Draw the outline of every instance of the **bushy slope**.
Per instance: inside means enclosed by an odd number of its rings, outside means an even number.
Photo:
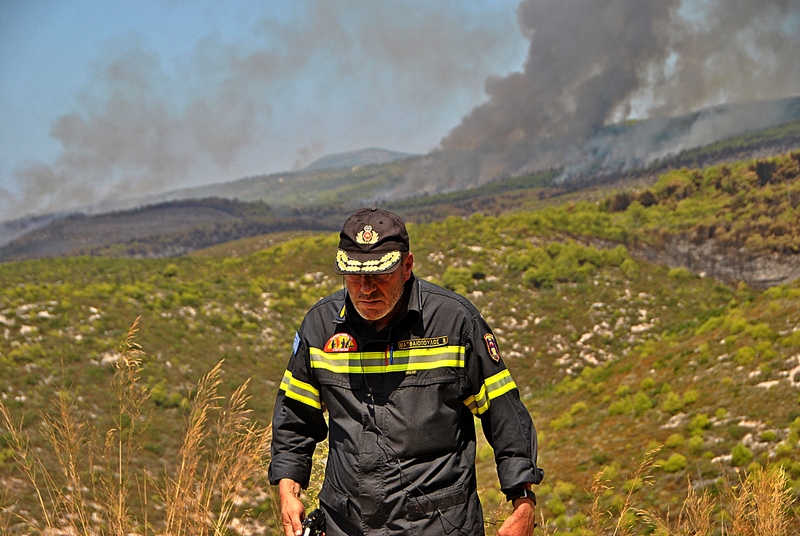
[[[593,499],[588,494],[594,475],[604,467],[612,489],[601,496],[603,507],[618,512],[626,489],[637,488],[638,506],[677,514],[690,477],[699,489],[719,491],[719,478],[754,464],[784,466],[800,495],[800,288],[797,283],[756,291],[744,284],[730,286],[688,271],[639,261],[621,244],[660,243],[668,236],[683,235],[712,220],[739,226],[739,218],[728,216],[727,203],[739,202],[750,220],[775,206],[758,201],[785,184],[775,199],[794,194],[798,177],[781,182],[745,183],[726,193],[704,185],[722,172],[715,168],[699,172],[682,171],[667,175],[651,190],[657,202],[644,206],[642,191],[631,193],[628,206],[619,207],[614,196],[596,203],[578,203],[493,217],[478,215],[410,226],[418,274],[468,295],[495,328],[501,350],[541,433],[541,463],[548,475],[539,492],[541,509],[552,527],[578,527]],[[77,393],[76,404],[98,427],[109,419],[111,362],[119,357],[115,350],[136,316],[142,316],[138,341],[147,353],[142,376],[151,390],[151,421],[142,458],[154,468],[175,460],[186,407],[199,377],[225,358],[223,391],[229,393],[250,376],[253,416],[266,424],[295,331],[307,307],[342,285],[331,269],[337,236],[330,233],[287,240],[252,254],[129,260],[93,258],[39,260],[0,264],[0,374],[3,402],[40,443],[39,416],[59,390],[69,387]],[[500,501],[489,446],[479,447],[481,491],[490,517]],[[0,477],[13,495],[24,498],[17,508],[29,508],[30,492],[17,477],[8,449],[0,444]],[[664,443],[651,487],[629,482],[644,453]],[[797,196],[781,209],[791,233],[797,229]],[[757,161],[731,168],[731,177],[759,177]],[[789,154],[775,161],[774,175],[797,158]],[[772,248],[770,234],[763,235],[767,249]]]

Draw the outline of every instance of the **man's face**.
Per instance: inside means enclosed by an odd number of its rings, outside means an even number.
[[[413,263],[413,255],[409,253],[394,272],[377,275],[345,275],[344,278],[348,293],[353,304],[361,317],[375,325],[376,329],[381,329],[386,326],[391,319],[392,313],[403,295],[404,285],[411,275]]]

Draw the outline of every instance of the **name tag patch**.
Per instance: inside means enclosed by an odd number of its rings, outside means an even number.
[[[442,336],[440,337],[415,339],[411,340],[399,341],[397,346],[399,350],[418,348],[428,348],[446,346],[448,343],[448,336]]]
[[[357,343],[353,336],[347,333],[337,333],[328,339],[324,347],[324,351],[330,353],[348,352],[357,351]]]

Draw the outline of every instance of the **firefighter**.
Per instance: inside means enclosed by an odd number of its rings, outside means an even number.
[[[543,472],[537,465],[537,441],[535,427],[503,360],[494,334],[473,304],[464,297],[416,277],[405,222],[394,213],[374,208],[357,210],[343,223],[334,269],[343,276],[343,289],[318,302],[309,310],[295,336],[292,353],[275,403],[270,483],[278,485],[285,536],[299,535],[305,507],[298,497],[309,482],[315,445],[329,437],[329,453],[319,501],[327,522],[326,535],[484,535],[483,514],[478,497],[475,472],[476,416],[481,420],[483,432],[493,448],[501,489],[515,509],[497,532],[502,536],[533,534],[536,499],[530,487],[543,479]]]

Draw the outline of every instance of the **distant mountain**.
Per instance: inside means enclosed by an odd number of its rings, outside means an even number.
[[[330,223],[321,215],[311,217],[300,215],[276,215],[264,202],[245,202],[227,199],[207,198],[208,199],[172,201],[130,210],[94,215],[74,214],[42,222],[0,247],[0,261],[11,261],[33,258],[88,255],[135,258],[144,257],[169,257],[182,255],[195,250],[244,237],[297,229],[310,230],[333,230],[340,218]]]
[[[482,184],[461,185],[458,173],[445,176],[419,174],[434,156],[418,156],[381,149],[368,149],[324,157],[301,171],[258,175],[222,183],[171,191],[155,196],[126,201],[125,206],[68,215],[51,215],[0,223],[0,262],[40,257],[86,255],[137,257],[160,257],[180,255],[215,244],[275,231],[334,230],[354,207],[380,204],[400,213],[413,223],[436,221],[451,215],[466,217],[476,212],[493,216],[524,205],[595,187],[618,188],[635,183],[645,187],[666,171],[683,167],[700,168],[717,163],[763,158],[800,148],[800,98],[778,101],[714,108],[673,119],[653,119],[607,127],[599,133],[587,164],[550,169],[543,173],[512,176]],[[646,157],[622,151],[634,138],[648,139]],[[738,134],[719,141],[720,130]],[[365,162],[394,158],[381,164]],[[723,130],[720,125],[728,120],[733,123]]]
[[[389,163],[398,160],[418,156],[416,154],[400,152],[379,148],[369,148],[365,149],[327,155],[316,160],[302,170],[305,171],[318,171],[336,169],[345,169],[360,166]]]

